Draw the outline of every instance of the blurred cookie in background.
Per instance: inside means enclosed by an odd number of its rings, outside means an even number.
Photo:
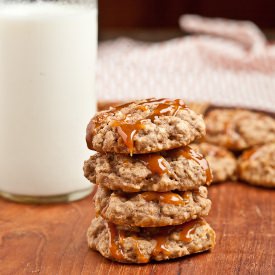
[[[275,120],[271,117],[262,113],[238,109],[216,109],[211,111],[206,115],[205,120],[207,130],[207,134],[205,138],[207,142],[221,146],[233,151],[240,151],[256,145],[261,145],[266,143],[275,142]]]
[[[272,144],[267,144],[263,146],[251,149],[244,152],[240,157],[238,161],[238,173],[240,179],[253,185],[268,187],[275,187],[275,143],[270,143]]]
[[[213,179],[212,183],[224,181],[229,180],[235,180],[236,178],[236,172],[237,162],[235,157],[231,152],[226,149],[222,147],[211,144],[204,142],[203,143],[197,144],[192,144],[191,147],[205,156],[208,162],[211,169],[213,175]]]

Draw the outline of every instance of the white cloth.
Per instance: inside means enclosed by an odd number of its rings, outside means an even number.
[[[150,43],[140,42],[124,38],[101,43],[99,47],[97,78],[97,88],[99,100],[128,100],[140,98],[159,97],[181,98],[190,101],[205,101],[220,105],[247,107],[275,111],[275,46],[268,44],[262,32],[251,22],[241,22],[222,19],[209,19],[196,16],[186,15],[180,19],[180,26],[189,32],[202,33],[204,35],[197,35],[187,36],[159,43]]]

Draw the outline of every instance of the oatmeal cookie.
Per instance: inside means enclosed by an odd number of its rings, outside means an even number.
[[[84,174],[90,181],[113,190],[120,190],[126,192],[152,191],[163,192],[174,190],[178,190],[183,191],[197,189],[202,185],[209,185],[212,179],[212,175],[207,160],[201,155],[188,146],[158,153],[131,156],[122,154],[102,153],[98,153],[92,156],[84,164]]]
[[[275,142],[275,120],[272,118],[264,114],[246,110],[228,109],[215,109],[207,114],[205,121],[207,129],[207,134],[205,138],[207,142],[222,146],[235,151],[243,150],[253,146],[273,142]]]
[[[208,215],[211,207],[211,201],[207,197],[207,188],[202,186],[198,190],[181,192],[153,192],[131,193],[131,194],[118,191],[112,191],[105,188],[99,187],[95,197],[95,204],[96,212],[102,216],[106,220],[119,225],[124,225],[142,227],[156,227],[181,224],[192,219]]]
[[[275,188],[275,143],[271,143],[266,145],[248,150],[244,152],[238,161],[238,172],[240,179],[241,179],[251,184],[260,186],[271,187]]]
[[[92,222],[87,233],[87,238],[89,247],[100,252],[105,257],[115,261],[126,263],[146,263],[152,260],[158,260],[156,261],[166,260],[196,253],[211,249],[215,246],[215,232],[206,221],[200,218],[181,225],[157,228],[132,228],[115,225],[106,221],[102,217],[97,217]]]
[[[207,160],[212,171],[213,177],[213,181],[211,182],[219,182],[229,180],[234,180],[236,176],[236,172],[237,162],[235,157],[231,152],[226,149],[222,147],[203,142],[204,143],[196,144],[192,144],[191,146],[197,151],[204,155]]]
[[[189,109],[182,100],[158,99],[148,99],[129,103],[104,111],[98,113],[90,122],[87,128],[86,140],[89,149],[95,150],[99,152],[103,152],[139,154],[162,151],[187,145],[196,139],[205,135],[205,125],[202,116]]]

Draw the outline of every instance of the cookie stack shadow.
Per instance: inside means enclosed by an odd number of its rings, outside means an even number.
[[[87,143],[89,148],[98,152],[84,163],[84,173],[87,178],[99,186],[95,198],[95,205],[97,217],[93,219],[87,234],[89,247],[100,252],[104,257],[117,261],[127,263],[146,263],[152,260],[166,260],[204,251],[213,248],[215,243],[215,233],[203,217],[208,215],[212,202],[208,199],[206,186],[210,184],[212,177],[208,163],[204,157],[187,145],[205,135],[205,125],[202,117],[191,110],[180,100],[159,99],[148,99],[125,104],[99,113],[92,119],[87,128]]]

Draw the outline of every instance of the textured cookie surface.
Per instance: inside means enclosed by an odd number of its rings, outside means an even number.
[[[206,160],[202,155],[197,153],[188,146],[183,147],[159,153],[131,156],[122,154],[102,153],[98,153],[92,156],[84,163],[84,174],[90,181],[113,190],[121,190],[125,192],[154,191],[162,192],[174,190],[186,191],[187,190],[197,189],[202,185],[209,184],[212,179],[211,171]]]
[[[93,219],[87,233],[87,238],[89,247],[100,252],[105,257],[116,261],[128,263],[146,263],[152,260],[160,261],[184,256],[208,250],[214,247],[215,243],[215,233],[211,227],[202,219],[197,219],[179,226],[175,226],[159,228],[128,228],[117,226],[104,220],[100,217]]]
[[[222,147],[214,145],[207,143],[203,142],[205,143],[195,144],[190,145],[197,151],[204,155],[208,162],[210,166],[213,176],[213,181],[211,182],[218,182],[235,179],[236,175],[237,162],[235,156],[229,151]]]
[[[97,213],[101,215],[105,219],[115,224],[142,227],[155,227],[181,224],[192,219],[208,215],[211,205],[211,201],[207,197],[207,188],[202,186],[198,190],[175,193],[176,192],[151,192],[133,193],[131,194],[118,191],[115,192],[105,188],[99,187],[95,199],[95,205]]]
[[[162,151],[186,145],[192,142],[192,141],[205,135],[205,125],[201,115],[196,114],[185,105],[182,100],[156,99],[149,99],[126,104],[100,112],[91,120],[87,128],[87,133],[86,137],[88,148],[101,152],[126,153],[136,154]]]
[[[275,187],[275,143],[272,143],[256,148],[245,151],[238,161],[238,169],[239,177],[243,180],[251,184],[262,186],[271,187]]]
[[[275,119],[263,114],[245,110],[225,109],[216,109],[207,114],[205,119],[207,130],[207,134],[205,138],[208,142],[222,146],[232,150],[242,150],[257,145],[273,142],[275,142]]]

